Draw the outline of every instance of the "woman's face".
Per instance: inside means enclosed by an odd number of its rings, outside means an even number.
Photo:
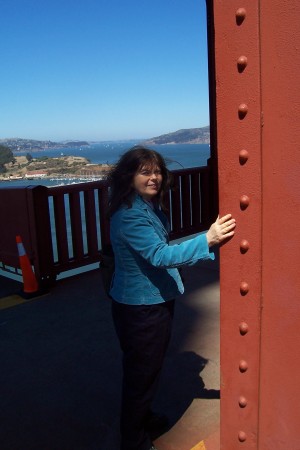
[[[133,187],[139,195],[141,195],[144,199],[149,201],[155,197],[159,193],[162,183],[163,178],[162,176],[161,169],[156,165],[152,166],[144,166],[139,169],[136,173],[133,178]]]

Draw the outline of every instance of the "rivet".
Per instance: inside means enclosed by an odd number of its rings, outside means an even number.
[[[237,66],[239,73],[243,72],[247,66],[248,62],[248,60],[246,56],[243,55],[239,57],[237,61]]]
[[[245,335],[248,333],[249,329],[249,327],[247,323],[245,322],[241,322],[239,326],[240,334],[244,336]]]
[[[240,249],[241,253],[245,253],[249,250],[250,246],[249,242],[245,239],[243,239],[240,244]]]
[[[248,151],[244,149],[242,149],[241,151],[240,149],[239,156],[239,161],[241,165],[243,165],[248,161],[249,155]]]
[[[241,25],[245,19],[246,17],[246,12],[245,8],[239,8],[236,12],[236,21],[237,25]]]
[[[240,198],[240,207],[243,211],[244,210],[248,207],[250,203],[250,199],[249,196],[245,195],[242,195]]]
[[[243,281],[240,284],[240,291],[241,295],[246,295],[249,291],[249,284],[247,282]]]
[[[244,360],[240,360],[239,367],[240,372],[244,373],[245,372],[248,370],[248,363]]]
[[[243,103],[239,105],[238,110],[238,115],[241,120],[247,115],[248,111],[248,105],[244,103]]]
[[[239,431],[238,436],[239,441],[241,442],[245,442],[247,438],[247,436],[245,432],[243,431]]]
[[[244,396],[240,396],[239,399],[239,405],[242,409],[243,408],[247,406],[247,400]]]

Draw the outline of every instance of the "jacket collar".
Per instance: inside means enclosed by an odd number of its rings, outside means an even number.
[[[156,207],[155,204],[153,209],[147,202],[146,203],[143,199],[139,194],[135,194],[135,196],[133,199],[133,205],[137,206],[146,211],[151,219],[154,223],[155,226],[159,226],[164,232],[168,237],[168,233],[165,227],[161,221],[159,217],[155,211]]]
[[[133,199],[133,204],[135,204],[139,206],[144,209],[148,209],[148,208],[152,209],[150,205],[145,201],[144,200],[139,194],[135,193]]]

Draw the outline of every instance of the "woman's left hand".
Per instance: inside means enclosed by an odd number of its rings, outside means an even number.
[[[212,224],[208,231],[206,235],[209,247],[214,245],[219,244],[226,239],[233,236],[236,224],[235,220],[230,213],[220,218],[218,215],[217,220]]]

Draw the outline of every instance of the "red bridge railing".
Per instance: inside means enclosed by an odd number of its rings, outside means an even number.
[[[37,186],[5,188],[0,188],[0,268],[5,272],[11,272],[18,273],[20,266],[15,239],[17,235],[21,236],[27,254],[34,268],[36,277],[41,285],[51,284],[56,278],[59,273],[74,269],[100,261],[100,249],[110,246],[109,231],[109,222],[106,215],[109,191],[109,187],[106,181],[97,181],[54,187]],[[171,240],[203,231],[207,228],[211,220],[211,171],[209,166],[173,171],[174,185],[167,195],[166,202],[168,207],[171,226]]]

